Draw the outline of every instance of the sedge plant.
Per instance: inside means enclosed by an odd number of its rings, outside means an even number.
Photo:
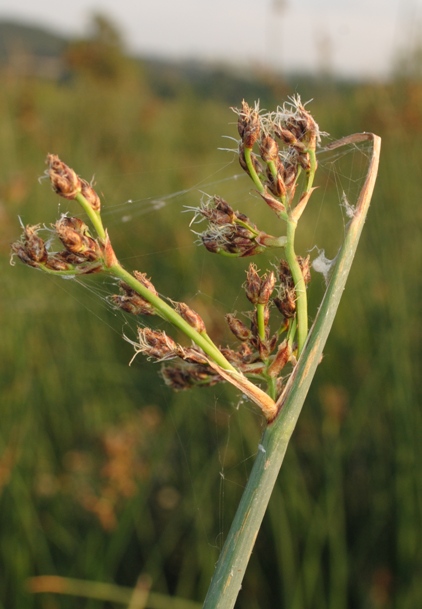
[[[329,144],[328,149],[368,140],[372,141],[372,155],[366,179],[351,217],[343,244],[335,260],[326,292],[310,332],[308,326],[307,286],[311,277],[311,258],[298,255],[295,246],[295,235],[301,217],[312,196],[318,166],[317,153],[323,133],[298,96],[272,112],[262,112],[257,104],[251,107],[245,101],[236,109],[239,138],[236,149],[241,167],[251,179],[254,190],[279,221],[280,234],[272,235],[262,230],[245,214],[234,209],[220,196],[203,196],[200,205],[193,209],[193,223],[204,221],[208,224],[199,235],[202,243],[209,252],[229,258],[255,257],[269,251],[278,261],[262,273],[254,262],[249,265],[243,286],[250,308],[242,319],[233,313],[226,314],[226,323],[237,341],[236,346],[222,347],[213,341],[202,318],[188,304],[160,296],[151,280],[141,271],[127,271],[119,261],[102,220],[100,199],[93,186],[52,153],[47,156],[47,173],[54,191],[63,198],[77,202],[88,217],[89,225],[78,217],[65,214],[49,229],[42,225],[26,226],[20,239],[12,244],[12,254],[29,266],[56,276],[73,277],[96,273],[109,275],[118,281],[119,293],[108,295],[111,305],[136,316],[158,316],[168,323],[168,330],[156,330],[144,325],[138,327],[136,340],[127,339],[133,344],[136,353],[161,363],[161,374],[166,384],[176,390],[185,390],[195,386],[211,386],[219,382],[230,382],[261,409],[267,424],[251,474],[217,565],[204,605],[206,609],[228,609],[234,606],[254,543],[289,442],[326,342],[354,256],[375,183],[381,139],[371,133],[357,134]],[[171,336],[172,328],[186,337],[184,345]],[[46,229],[57,238],[43,236]],[[54,243],[61,243],[61,249],[55,250]]]

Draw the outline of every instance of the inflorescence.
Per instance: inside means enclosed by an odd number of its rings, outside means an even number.
[[[226,323],[238,342],[237,347],[217,347],[208,335],[203,319],[185,303],[163,300],[146,274],[138,271],[128,272],[119,263],[101,219],[101,202],[92,185],[80,177],[55,155],[47,155],[48,174],[54,191],[63,198],[77,201],[88,215],[91,227],[77,217],[63,215],[50,229],[40,225],[24,227],[20,240],[12,244],[12,258],[16,256],[27,265],[57,276],[75,276],[96,273],[107,273],[118,279],[119,293],[110,295],[109,301],[115,307],[137,316],[157,315],[182,331],[192,342],[184,347],[165,332],[139,326],[137,340],[132,342],[136,354],[141,353],[148,358],[162,363],[162,375],[167,385],[177,390],[198,386],[212,385],[223,380],[231,382],[259,405],[269,421],[276,416],[275,402],[283,389],[282,371],[287,364],[294,366],[305,344],[307,333],[306,287],[310,280],[309,259],[295,255],[294,236],[297,223],[312,193],[314,176],[317,168],[316,149],[322,135],[315,121],[297,96],[274,112],[262,113],[257,103],[252,109],[245,101],[237,110],[239,139],[237,151],[241,167],[248,175],[265,203],[287,227],[286,234],[274,236],[262,231],[244,214],[235,210],[220,196],[204,196],[199,207],[194,209],[194,223],[204,219],[208,224],[199,238],[208,251],[230,257],[247,257],[257,255],[271,248],[283,255],[271,270],[261,273],[255,263],[249,264],[244,285],[245,294],[252,307],[241,319],[237,314],[226,314]],[[278,316],[271,329],[270,318],[274,310]],[[54,243],[60,243],[63,248],[55,252]],[[50,236],[46,241],[41,235],[47,230]],[[266,383],[265,392],[259,386]]]

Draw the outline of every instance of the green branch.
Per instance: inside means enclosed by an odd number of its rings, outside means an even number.
[[[286,259],[289,265],[293,278],[296,296],[297,337],[298,347],[297,346],[298,357],[300,356],[308,335],[308,312],[306,286],[303,274],[294,249],[294,238],[297,225],[295,221],[289,219],[287,222],[287,242],[285,248]]]
[[[236,372],[236,370],[223,355],[218,348],[207,335],[203,335],[196,330],[188,323],[169,305],[158,296],[153,293],[140,282],[130,273],[123,268],[117,261],[115,264],[105,269],[109,273],[122,280],[152,305],[161,317],[183,332],[187,336],[210,357],[213,361],[224,369],[232,372]]]

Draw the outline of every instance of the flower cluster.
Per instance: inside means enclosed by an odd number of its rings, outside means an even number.
[[[46,229],[38,225],[24,227],[23,233],[19,241],[14,242],[11,247],[12,256],[16,255],[26,265],[48,272],[62,275],[87,274],[99,272],[103,266],[101,246],[98,241],[91,236],[87,225],[77,218],[63,216],[53,226],[53,231],[62,243],[65,249],[58,252],[50,251],[52,240],[51,238],[46,241],[40,236],[40,232]]]
[[[66,275],[87,274],[101,271],[110,256],[110,246],[106,239],[102,240],[93,237],[87,224],[77,217],[70,217],[65,214],[49,229],[38,225],[29,225],[24,228],[21,238],[11,245],[12,259],[15,255],[26,265],[51,273]],[[81,198],[87,208],[93,213],[98,214],[101,207],[99,196],[88,182],[81,178],[55,155],[49,154],[47,158],[48,169],[46,173],[50,180],[53,190],[61,196],[67,199]],[[55,235],[64,247],[64,250],[56,252],[51,250]],[[39,234],[47,229],[50,234],[47,242]]]
[[[298,96],[282,107],[277,108],[276,112],[261,113],[257,103],[252,109],[244,100],[240,109],[233,109],[238,116],[238,131],[240,136],[239,149],[239,161],[241,166],[255,182],[262,197],[274,211],[282,216],[286,209],[292,206],[297,186],[299,176],[302,170],[315,173],[316,168],[315,151],[322,135],[317,124],[310,113],[306,109]],[[257,153],[253,151],[256,144]]]
[[[194,386],[210,386],[222,381],[222,377],[213,369],[203,351],[196,346],[184,347],[175,341],[163,331],[156,330],[146,327],[138,327],[138,341],[133,341],[126,338],[135,348],[135,356],[140,353],[149,359],[158,362],[166,362],[170,360],[177,360],[172,364],[166,364],[162,366],[161,371],[165,383],[174,390],[178,391],[190,388]],[[184,303],[177,303],[187,310],[190,318],[199,316]]]
[[[294,326],[292,322],[296,311],[295,294],[291,272],[283,259],[276,272],[273,271],[260,275],[255,264],[249,264],[246,281],[244,285],[245,295],[254,307],[253,311],[246,314],[249,319],[249,325],[245,324],[241,319],[231,314],[226,315],[226,320],[232,333],[240,342],[240,346],[236,350],[227,348],[222,350],[226,357],[230,361],[245,374],[261,374],[273,378],[277,377],[288,362],[295,363],[294,350],[291,331]],[[277,322],[277,330],[271,334],[270,323],[272,303],[283,315],[282,323]],[[309,268],[309,258],[301,259],[301,266],[305,282],[308,283],[310,279]]]
[[[61,161],[57,155],[49,154],[47,158],[48,169],[46,173],[50,180],[53,190],[60,196],[67,199],[72,200],[76,199],[77,194],[81,194],[86,200],[94,211],[99,212],[101,208],[100,198],[93,188],[91,184],[76,174],[74,170]]]
[[[239,109],[234,109],[238,117],[238,154],[240,165],[250,177],[263,200],[287,226],[286,235],[273,236],[263,231],[245,214],[235,210],[221,196],[204,196],[199,207],[194,209],[194,222],[207,221],[207,227],[200,235],[200,240],[208,251],[230,257],[248,257],[260,254],[270,248],[282,248],[283,256],[273,270],[260,273],[255,263],[249,265],[243,290],[252,308],[241,318],[235,313],[226,314],[229,329],[239,342],[236,348],[217,346],[208,335],[203,318],[187,304],[162,298],[147,275],[139,271],[127,272],[116,258],[107,232],[102,223],[100,199],[91,184],[79,176],[55,155],[47,155],[48,175],[54,191],[61,197],[78,202],[87,216],[90,226],[77,217],[64,214],[50,229],[39,225],[25,227],[21,238],[12,245],[12,257],[16,256],[27,265],[51,273],[68,276],[100,272],[107,273],[117,280],[119,293],[110,295],[108,300],[113,306],[136,316],[157,316],[179,330],[191,341],[189,346],[183,346],[164,331],[144,326],[137,328],[137,340],[126,339],[135,347],[135,355],[141,353],[149,359],[162,363],[162,374],[166,384],[177,390],[229,381],[258,405],[269,422],[277,415],[276,401],[282,389],[282,372],[287,363],[294,365],[304,346],[308,332],[306,287],[310,279],[308,258],[297,256],[294,249],[294,236],[298,220],[308,202],[313,190],[312,184],[317,166],[316,150],[321,134],[315,121],[298,97],[271,113],[261,112],[257,103],[252,108],[244,101]],[[54,252],[52,244],[60,242],[64,249]],[[48,230],[49,238],[45,241],[40,234]],[[260,382],[267,383],[267,390],[260,389]],[[271,320],[271,312],[276,310],[276,320]],[[300,183],[300,197],[295,196]]]
[[[297,221],[304,209],[312,192],[312,182],[317,166],[315,151],[322,135],[316,122],[297,96],[274,112],[262,113],[258,104],[251,108],[244,100],[241,107],[232,109],[239,116],[237,125],[240,138],[238,145],[238,156],[241,167],[252,179],[259,193],[268,206],[282,219],[287,220],[291,217]],[[209,222],[208,228],[199,235],[204,246],[211,252],[227,256],[244,257],[259,254],[269,247],[284,247],[286,240],[281,237],[276,238],[263,232],[244,214],[231,208],[228,202],[218,196],[202,198],[201,205],[197,208],[192,208],[195,213],[193,222],[206,218]],[[307,182],[299,200],[294,200],[301,173],[306,174]]]
[[[109,297],[114,306],[134,315],[155,315],[159,314],[157,310],[150,302],[140,295],[137,291],[132,288],[124,281],[119,281],[120,294],[114,294]],[[146,274],[135,270],[133,273],[134,277],[152,294],[157,295],[157,292],[150,279],[146,278]]]
[[[258,229],[256,225],[244,214],[234,210],[224,199],[218,196],[212,197],[203,197],[200,206],[194,209],[195,215],[193,222],[197,222],[204,219],[208,219],[208,228],[200,234],[200,239],[208,251],[234,257],[246,257],[262,253],[268,246],[281,247],[285,245],[285,239],[278,239]]]

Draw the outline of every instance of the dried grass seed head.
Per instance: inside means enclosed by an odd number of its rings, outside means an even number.
[[[275,272],[264,273],[261,277],[255,264],[251,263],[247,271],[247,276],[244,285],[245,292],[248,299],[253,305],[262,304],[267,305],[275,286],[276,280]]]
[[[199,333],[206,333],[206,327],[204,322],[200,315],[185,303],[181,302],[175,302],[171,301],[175,309],[187,323]]]
[[[230,330],[238,340],[242,341],[246,341],[250,339],[252,334],[250,330],[241,320],[237,318],[232,314],[227,314],[225,317]]]
[[[261,128],[259,112],[259,102],[256,102],[252,109],[245,100],[243,100],[240,109],[236,108],[231,108],[238,116],[238,131],[241,139],[245,147],[251,149],[260,137],[261,132]]]
[[[81,193],[81,182],[75,171],[68,166],[56,155],[52,154],[48,154],[47,159],[48,169],[47,174],[50,179],[53,190],[61,196],[67,199],[73,200],[80,191]]]
[[[134,270],[133,273],[134,277],[146,288],[153,294],[158,297],[158,293],[155,287],[151,281],[147,276],[146,273],[143,273],[136,270]]]
[[[63,215],[54,225],[55,230],[60,240],[63,244],[66,250],[78,256],[91,260],[100,260],[102,256],[101,248],[99,244],[90,234],[88,226],[81,220],[75,217],[70,217]]]
[[[99,212],[101,208],[101,202],[99,196],[90,183],[80,177],[79,179],[81,187],[81,193],[88,202],[94,211]]]
[[[306,148],[315,148],[320,144],[322,135],[327,135],[319,130],[320,128],[311,114],[306,108],[307,102],[303,104],[299,95],[292,97],[275,111],[261,115],[261,120],[264,130],[269,133],[277,135],[289,145],[297,146],[299,142],[306,144]]]
[[[163,378],[166,385],[177,391],[189,389],[195,386],[212,386],[223,380],[220,376],[213,371],[210,367],[198,364],[188,364],[181,362],[174,365],[166,365],[162,367],[161,372]]]
[[[134,315],[155,315],[156,311],[153,305],[151,304],[141,296],[127,284],[124,281],[119,282],[119,287],[121,291],[121,294],[114,294],[109,297],[110,301],[117,307],[125,311]]]
[[[146,328],[138,328],[138,342],[129,340],[135,348],[135,355],[142,353],[148,358],[154,359],[160,361],[177,357],[179,348],[176,342],[164,332],[145,327]]]

